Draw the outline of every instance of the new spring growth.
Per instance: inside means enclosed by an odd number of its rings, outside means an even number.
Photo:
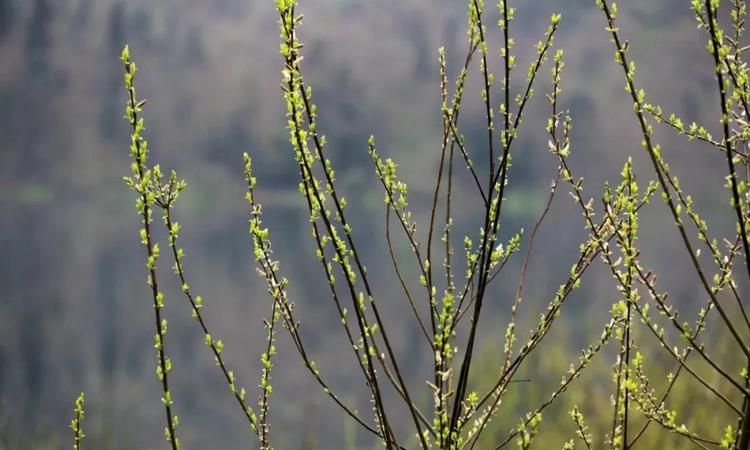
[[[71,422],[70,427],[73,431],[74,437],[74,441],[73,450],[81,450],[81,443],[85,436],[83,432],[82,423],[85,415],[84,408],[85,394],[82,392],[77,398],[75,402],[74,413],[74,417]]]
[[[125,117],[131,128],[130,146],[131,166],[131,177],[125,177],[125,184],[136,192],[136,205],[143,227],[139,233],[140,241],[146,248],[147,283],[150,289],[153,302],[155,331],[154,340],[157,356],[156,374],[161,386],[162,396],[166,414],[165,436],[172,450],[179,450],[179,442],[176,435],[176,429],[179,421],[172,411],[172,400],[169,388],[168,375],[172,367],[171,360],[166,356],[165,341],[167,326],[167,320],[161,316],[165,298],[159,289],[157,273],[157,262],[160,252],[159,245],[153,239],[151,227],[153,220],[153,208],[155,204],[163,207],[170,199],[165,200],[161,182],[162,178],[161,171],[157,165],[153,169],[147,168],[148,152],[148,144],[143,136],[144,120],[139,116],[146,102],[138,100],[134,83],[137,68],[131,57],[129,47],[125,46],[121,54],[124,71],[124,80],[127,96]],[[177,192],[182,189],[175,186]]]

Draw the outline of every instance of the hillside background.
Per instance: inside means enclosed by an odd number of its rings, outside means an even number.
[[[303,332],[324,372],[351,402],[368,411],[367,399],[356,397],[360,383],[351,359],[340,357],[345,346],[314,253],[286,130],[280,82],[281,61],[273,2],[242,0],[0,0],[0,450],[54,449],[67,447],[73,398],[82,390],[87,392],[86,447],[102,450],[164,449],[158,385],[155,380],[151,301],[147,293],[134,199],[121,180],[128,172],[128,127],[123,118],[120,50],[127,41],[139,66],[138,93],[148,99],[145,116],[154,161],[178,171],[191,185],[177,207],[193,288],[206,298],[206,317],[225,342],[227,359],[250,391],[256,386],[263,335],[262,320],[270,311],[262,279],[254,273],[240,156],[246,151],[254,156],[266,221],[303,324]],[[367,135],[376,134],[382,153],[399,161],[401,174],[410,184],[411,205],[424,225],[439,152],[440,123],[437,48],[445,45],[452,75],[465,56],[465,2],[442,0],[303,0],[304,73],[312,86],[342,191],[350,198],[355,236],[359,237],[412,384],[430,402],[423,380],[429,357],[396,286],[379,237],[383,235],[382,195],[366,153]],[[574,117],[573,162],[578,175],[585,177],[587,194],[598,199],[604,180],[616,180],[624,159],[633,154],[644,183],[653,175],[639,148],[640,137],[603,22],[592,0],[538,0],[519,2],[514,28],[520,62],[514,86],[517,90],[552,11],[564,16],[557,44],[566,50],[564,101]],[[685,0],[635,0],[621,4],[621,27],[639,64],[638,78],[654,102],[690,121],[716,117],[718,106],[709,55]],[[238,449],[253,441],[171,279],[168,348],[175,365],[174,387],[184,449]],[[278,449],[370,448],[370,441],[345,420],[306,375],[285,333],[280,331],[274,375],[273,431]],[[547,151],[545,91],[549,89],[549,70],[545,68],[514,156],[503,237],[530,226],[541,211],[556,163]],[[555,361],[534,361],[526,371],[533,382],[517,388],[528,398],[542,398],[560,377],[550,366],[567,368],[566,356],[597,337],[616,293],[606,271],[594,267],[567,307],[571,317],[553,332]],[[583,235],[582,220],[563,190],[537,243],[545,255],[533,258],[524,319],[533,322],[567,272]],[[732,228],[721,180],[725,162],[705,147],[657,131],[666,155],[719,235]],[[643,254],[689,317],[697,309],[696,287],[683,281],[684,254],[658,200],[643,217]],[[496,365],[520,257],[497,284],[482,330],[488,367]],[[484,155],[484,121],[477,80],[472,79],[461,124],[471,148]],[[591,411],[607,404],[611,390],[605,374],[602,385],[579,385],[570,397],[586,400]],[[458,230],[476,233],[472,215],[479,205],[460,203]],[[459,194],[470,199],[472,185],[466,177],[459,179]],[[549,426],[568,421],[564,411]],[[521,413],[535,405],[509,405]],[[501,67],[496,45],[493,66]],[[516,422],[496,424],[503,431]],[[601,361],[605,372],[612,359]]]

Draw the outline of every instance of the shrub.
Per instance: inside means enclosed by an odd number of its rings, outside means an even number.
[[[418,228],[408,202],[408,185],[399,177],[396,162],[381,156],[373,136],[366,145],[384,197],[386,221],[383,243],[390,255],[394,276],[414,325],[431,356],[432,369],[426,381],[432,403],[426,405],[410,385],[381,309],[383,302],[370,278],[347,209],[348,198],[337,188],[335,163],[329,159],[326,138],[319,126],[311,87],[304,82],[299,28],[302,20],[296,0],[277,0],[283,65],[282,91],[287,108],[287,127],[317,256],[345,337],[373,408],[369,415],[362,414],[330,386],[324,367],[318,367],[307,349],[280,264],[273,256],[270,231],[264,227],[251,156],[244,155],[251,234],[258,271],[265,281],[270,300],[257,405],[253,405],[222,354],[224,342],[213,335],[201,311],[205,304],[189,285],[174,206],[187,185],[173,172],[166,177],[158,165],[150,165],[142,111],[145,104],[135,93],[136,66],[126,46],[122,53],[127,100],[126,117],[131,127],[131,174],[125,182],[135,192],[154,314],[157,372],[166,419],[165,436],[173,450],[179,449],[179,422],[169,384],[173,364],[167,353],[167,320],[163,315],[164,295],[160,289],[160,248],[154,233],[154,214],[161,213],[173,267],[186,300],[223,377],[261,449],[273,448],[269,419],[271,380],[278,327],[285,328],[308,373],[345,415],[389,449],[418,447],[424,449],[501,448],[514,442],[520,450],[549,444],[535,442],[545,411],[578,379],[598,353],[611,344],[615,350],[611,407],[606,412],[612,420],[602,439],[604,448],[635,448],[648,428],[657,428],[702,448],[750,449],[750,348],[747,340],[750,326],[741,291],[750,279],[750,250],[747,188],[750,93],[743,41],[745,1],[730,1],[728,25],[721,24],[719,0],[692,1],[699,29],[707,34],[709,61],[715,67],[721,131],[716,139],[703,124],[687,124],[648,102],[616,20],[618,9],[614,2],[596,0],[620,66],[645,151],[656,180],[642,183],[630,158],[625,160],[619,181],[605,185],[599,205],[588,197],[570,162],[572,118],[560,105],[565,54],[554,46],[562,15],[553,13],[519,92],[512,90],[511,80],[518,72],[512,29],[516,9],[506,0],[498,1],[501,71],[497,79],[489,66],[497,50],[491,50],[486,4],[480,0],[468,1],[468,50],[456,80],[448,80],[445,50],[439,53],[442,132],[428,223]],[[588,269],[599,259],[610,273],[619,294],[598,339],[586,347],[540,404],[525,404],[517,425],[492,443],[483,437],[519,378],[519,369],[537,353]],[[558,162],[545,207],[528,236],[503,230],[511,164],[526,109],[546,63],[551,61],[552,89],[547,95],[549,151]],[[526,338],[519,339],[518,323],[535,236],[546,219],[561,184],[571,193],[587,234],[566,278],[550,296],[547,307]],[[704,142],[726,160],[730,213],[735,217],[736,232],[719,242],[668,164],[652,130],[652,122],[663,124],[691,140]],[[655,272],[640,260],[639,222],[641,212],[658,193],[688,255],[693,272],[683,275],[699,281],[706,304],[693,324],[679,318],[676,306],[656,283]],[[477,378],[479,325],[485,314],[490,288],[510,259],[522,252],[520,275],[509,308],[499,371]],[[486,144],[484,149],[469,148],[459,119],[470,74],[478,77],[485,114]],[[699,422],[681,423],[695,405],[673,409],[678,382],[687,378],[710,399],[698,408],[715,410],[726,428],[706,430]],[[456,201],[479,203],[482,211],[474,235],[458,235],[453,226]],[[581,407],[570,410],[570,433],[588,449],[600,446],[589,430]],[[712,355],[703,338],[710,323],[713,330],[740,360]],[[457,198],[453,183],[461,169],[465,169],[475,190],[470,198]],[[398,257],[393,234],[399,231],[408,244],[412,267]],[[83,401],[80,397],[72,425],[78,450],[82,436]],[[650,358],[660,347],[677,366],[664,374],[664,365]],[[700,259],[701,250],[708,251],[708,261]],[[574,448],[574,438],[562,446]],[[416,281],[408,277],[416,269]]]

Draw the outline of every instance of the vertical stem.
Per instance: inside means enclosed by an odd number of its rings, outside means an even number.
[[[747,271],[750,279],[750,246],[739,192],[737,176],[733,158],[733,150],[729,126],[729,115],[725,82],[721,66],[721,57],[720,53],[722,46],[717,32],[716,13],[711,0],[705,0],[708,26],[712,45],[712,53],[715,69],[720,101],[722,130],[724,134],[724,143],[732,194],[733,204],[742,241]],[[743,414],[740,427],[740,437],[738,445],[738,450],[750,450],[750,397],[746,394],[743,403]],[[748,356],[746,370],[750,370],[750,356]]]
[[[145,179],[147,171],[146,167],[147,149],[141,135],[143,127],[142,122],[137,116],[143,104],[137,101],[133,81],[137,70],[134,63],[130,60],[129,51],[126,46],[122,58],[126,75],[126,86],[128,93],[127,117],[132,128],[132,155],[135,163],[136,187],[140,195],[140,203],[139,207],[144,227],[142,237],[143,243],[146,247],[148,271],[148,283],[151,289],[155,315],[155,336],[157,352],[158,366],[157,372],[162,389],[163,396],[162,401],[165,407],[165,413],[167,422],[166,431],[166,436],[173,450],[178,450],[179,446],[176,435],[176,421],[172,412],[172,403],[168,380],[168,374],[171,364],[166,356],[165,351],[166,321],[162,318],[163,296],[159,291],[156,270],[156,263],[157,257],[151,231],[152,209],[151,205],[154,194],[150,191],[149,180]]]

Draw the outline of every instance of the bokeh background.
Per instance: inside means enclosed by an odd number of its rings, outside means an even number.
[[[54,449],[67,447],[73,400],[80,391],[87,392],[86,447],[103,450],[164,448],[159,387],[155,379],[151,300],[148,294],[134,198],[121,181],[128,172],[128,125],[123,119],[124,93],[118,55],[127,42],[140,69],[137,87],[148,102],[145,115],[153,160],[187,178],[189,187],[177,207],[192,285],[206,300],[205,313],[214,334],[226,342],[225,354],[241,383],[254,393],[269,303],[262,280],[254,272],[240,155],[246,151],[254,155],[266,220],[312,353],[334,386],[363,412],[370,410],[354,362],[350,359],[316,260],[285,126],[276,17],[272,1],[228,0],[0,0],[0,450]],[[430,357],[395,283],[382,243],[384,216],[382,194],[366,152],[367,135],[376,134],[382,153],[398,161],[422,235],[439,155],[440,118],[437,48],[445,45],[452,76],[465,56],[466,2],[442,0],[303,0],[304,73],[313,90],[341,189],[349,199],[354,227],[412,386],[426,406],[432,403],[425,383]],[[551,13],[561,11],[564,19],[556,44],[567,51],[563,102],[574,118],[572,161],[577,175],[585,177],[587,195],[598,198],[605,180],[616,182],[623,161],[632,154],[644,185],[653,175],[639,147],[639,133],[604,24],[593,0],[520,0],[513,28],[520,65],[513,86],[518,90]],[[634,0],[621,5],[621,28],[639,65],[638,80],[656,104],[715,129],[718,104],[706,42],[685,0]],[[168,280],[168,345],[176,369],[172,380],[184,449],[233,449],[255,445],[172,278]],[[285,333],[280,331],[273,383],[273,430],[277,449],[372,448],[372,442],[336,409],[305,372]],[[605,269],[594,266],[570,301],[543,354],[523,369],[532,382],[518,386],[489,435],[499,437],[551,391],[580,348],[597,337],[617,293]],[[503,238],[531,226],[542,209],[556,164],[545,148],[549,69],[546,65],[514,153]],[[563,188],[538,239],[522,320],[530,326],[563,280],[585,235],[582,220]],[[722,183],[724,160],[701,145],[657,131],[666,155],[719,237],[732,230]],[[658,201],[643,214],[642,254],[689,318],[702,302],[662,204]],[[481,330],[482,368],[477,367],[477,385],[500,363],[502,337],[520,266],[520,256],[496,284]],[[562,405],[579,404],[591,414],[592,428],[608,425],[611,352],[569,392]],[[461,123],[470,149],[484,156],[484,118],[476,76],[470,82]],[[476,203],[468,176],[458,177],[457,230],[476,235]],[[545,417],[548,448],[573,435],[564,405]],[[495,13],[489,16],[494,67],[500,67]],[[721,413],[691,417],[710,428]],[[679,399],[703,401],[687,384]],[[654,432],[647,448],[666,448]],[[407,243],[401,241],[402,260],[407,261]],[[655,351],[655,361],[669,362]]]

